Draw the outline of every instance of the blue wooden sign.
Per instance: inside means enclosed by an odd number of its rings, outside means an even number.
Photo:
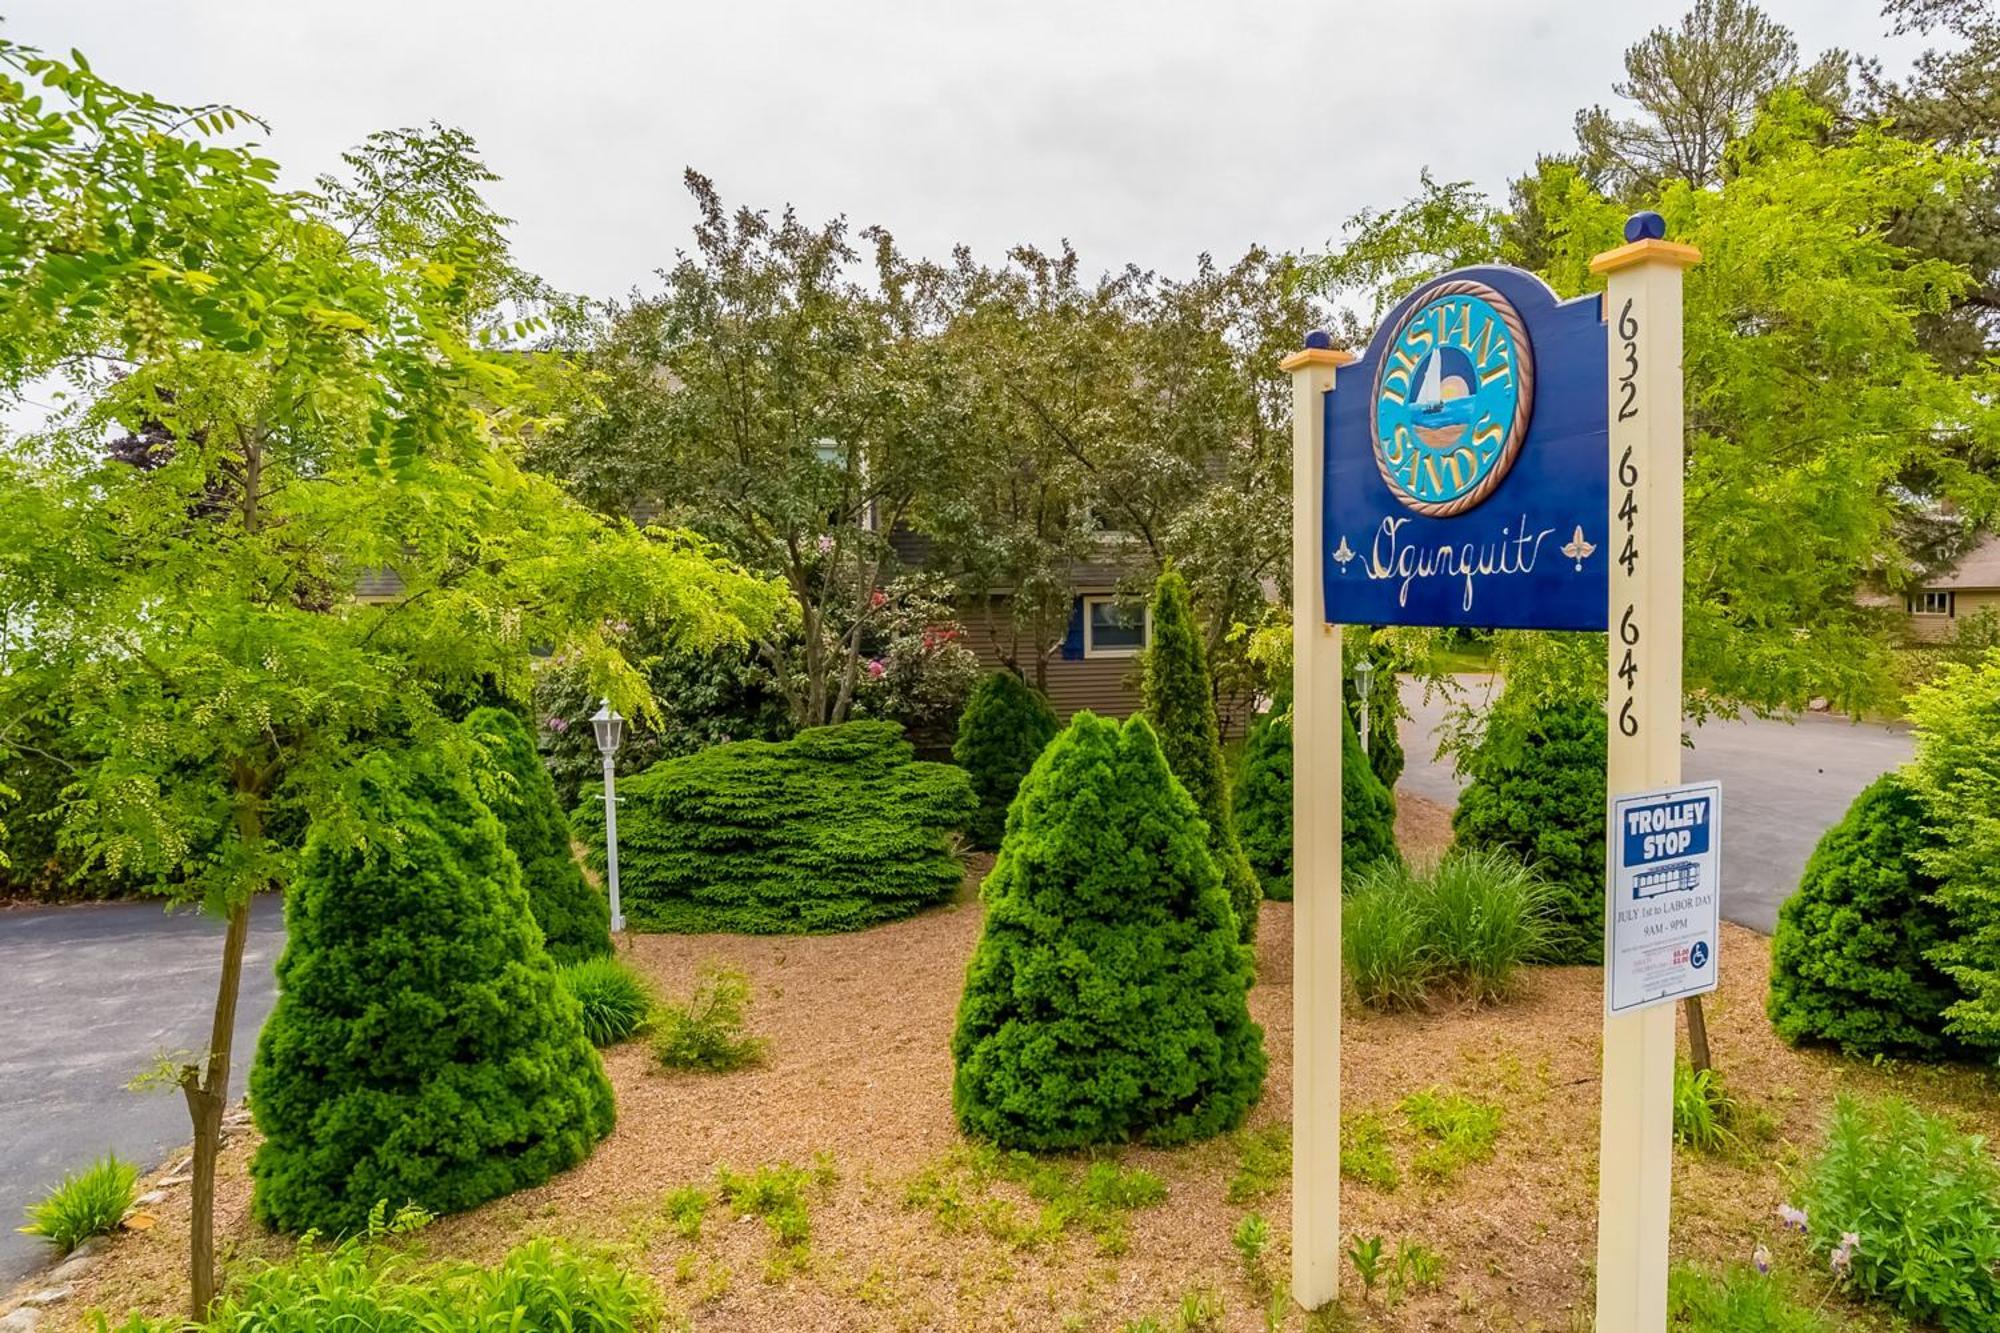
[[[1607,343],[1598,295],[1562,302],[1533,274],[1501,266],[1456,270],[1416,291],[1388,314],[1362,358],[1337,370],[1335,390],[1326,394],[1323,581],[1329,623],[1605,630],[1609,565]]]

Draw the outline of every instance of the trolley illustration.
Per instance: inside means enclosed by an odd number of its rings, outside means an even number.
[[[1672,862],[1636,872],[1632,879],[1632,895],[1636,901],[1668,894],[1692,891],[1700,884],[1700,863],[1691,859]]]

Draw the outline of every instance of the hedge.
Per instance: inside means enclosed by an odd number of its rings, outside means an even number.
[[[733,742],[660,764],[620,784],[619,827],[622,907],[630,927],[644,931],[774,934],[845,931],[903,917],[953,896],[964,876],[954,839],[970,822],[976,803],[968,775],[955,765],[916,761],[899,724],[868,720],[806,730],[790,740]],[[586,801],[571,816],[596,865],[603,865],[602,803]]]
[[[1143,684],[1144,711],[1154,729],[1170,770],[1186,789],[1207,826],[1209,850],[1220,869],[1243,941],[1254,940],[1262,891],[1240,845],[1235,825],[1206,656],[1184,577],[1170,569],[1159,577],[1151,607],[1152,643],[1145,656]]]
[[[970,840],[975,847],[997,849],[1004,832],[1006,815],[1021,781],[1060,726],[1046,699],[1012,671],[1002,670],[987,674],[978,682],[960,717],[952,758],[969,774],[979,804],[970,828]]]
[[[1290,901],[1294,894],[1292,869],[1293,735],[1287,694],[1252,728],[1236,783],[1234,804],[1242,846],[1267,898]],[[1342,783],[1342,857],[1344,874],[1380,860],[1396,857],[1394,800],[1361,753],[1358,737],[1350,719],[1343,726]]]
[[[954,1103],[963,1130],[1012,1148],[1066,1149],[1135,1139],[1172,1144],[1235,1128],[1261,1093],[1266,1067],[1261,1030],[1249,1017],[1250,950],[1238,941],[1235,919],[1187,791],[1172,779],[1152,728],[1142,717],[1121,726],[1084,711],[1055,739],[1022,786],[996,866],[982,889],[989,910],[970,966],[953,1039]]]
[[[1506,849],[1532,864],[1553,886],[1549,962],[1601,963],[1604,923],[1606,726],[1602,704],[1585,700],[1554,704],[1533,710],[1511,706],[1503,694],[1489,717],[1486,734],[1469,764],[1470,778],[1451,821],[1457,846]]]
[[[569,964],[611,952],[608,899],[588,882],[573,852],[568,823],[557,800],[554,784],[525,725],[509,710],[489,707],[475,710],[464,723],[484,759],[475,776],[480,794],[499,819],[508,846],[518,860],[534,918],[541,927],[547,949],[558,964]]]
[[[1921,810],[1903,778],[1891,773],[1880,778],[1857,797],[1842,820],[1824,833],[1806,866],[1798,890],[1782,904],[1774,937],[1767,1011],[1779,1035],[1791,1042],[1822,1041],[1839,1045],[1850,1055],[1938,1055],[1947,1052],[1943,1012],[1959,995],[1949,979],[1926,957],[1947,936],[1946,916],[1933,900],[1937,885],[1917,861],[1927,842]]]
[[[251,1106],[263,1139],[251,1163],[256,1217],[278,1229],[343,1234],[362,1228],[378,1201],[452,1213],[542,1181],[585,1158],[614,1123],[612,1089],[531,916],[514,857],[507,851],[498,822],[465,780],[432,755],[399,756],[384,752],[371,759],[359,782],[355,814],[377,834],[359,846],[350,835],[315,827],[287,902],[288,942],[277,966],[279,998],[261,1033],[249,1080]]]

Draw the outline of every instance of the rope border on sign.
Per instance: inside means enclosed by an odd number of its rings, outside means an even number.
[[[1371,451],[1381,476],[1401,504],[1425,517],[1449,518],[1482,504],[1509,474],[1525,439],[1532,412],[1535,383],[1535,356],[1524,321],[1513,303],[1490,285],[1466,278],[1440,282],[1422,290],[1382,346],[1383,354],[1378,356],[1369,406]],[[1414,318],[1437,299],[1460,295],[1477,297],[1496,309],[1521,353],[1516,365],[1517,399],[1513,419],[1497,460],[1480,483],[1464,495],[1442,502],[1423,501],[1410,494],[1392,474],[1386,461],[1374,415],[1387,365],[1387,349],[1393,347]]]

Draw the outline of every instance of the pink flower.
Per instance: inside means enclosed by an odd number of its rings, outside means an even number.
[[[568,726],[567,720],[559,716],[551,716],[545,720],[545,727],[552,732],[558,734],[566,733]]]
[[[879,679],[886,674],[887,666],[879,659],[871,659],[866,666],[871,678]]]
[[[831,534],[821,534],[817,540],[817,549],[819,554],[823,556],[831,553],[835,545],[835,540]]]
[[[1853,1253],[1858,1247],[1860,1239],[1857,1233],[1847,1232],[1842,1235],[1840,1243],[1831,1253],[1829,1262],[1832,1273],[1838,1276],[1846,1276],[1850,1270]]]

